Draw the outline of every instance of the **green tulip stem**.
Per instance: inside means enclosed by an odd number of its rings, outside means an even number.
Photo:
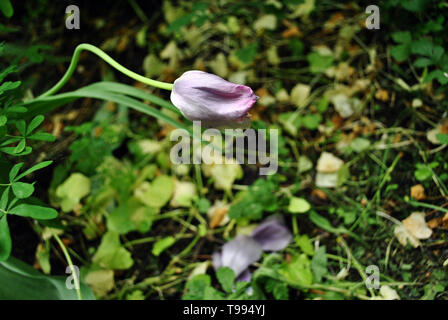
[[[110,56],[100,49],[92,45],[83,43],[77,46],[75,50],[70,64],[68,69],[62,78],[50,89],[46,92],[39,96],[39,98],[50,96],[54,94],[61,89],[73,74],[78,63],[80,54],[83,50],[90,51],[98,56],[114,68],[133,79],[148,85],[162,89],[168,90],[172,90],[174,84],[154,80],[143,76],[136,73],[126,68],[110,57]]]
[[[73,279],[75,283],[75,287],[78,299],[78,300],[82,300],[82,296],[80,288],[80,280],[78,276],[78,274],[74,267],[73,263],[65,245],[56,233],[52,232],[53,237],[55,238],[59,245],[65,257],[70,268]]]

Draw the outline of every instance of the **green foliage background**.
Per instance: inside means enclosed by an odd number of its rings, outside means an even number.
[[[28,295],[7,295],[11,280],[44,288],[50,299],[72,299],[80,297],[63,289],[62,276],[68,263],[63,247],[79,269],[84,299],[388,299],[392,290],[403,299],[446,299],[447,275],[447,163],[448,121],[446,89],[448,71],[446,1],[406,0],[380,0],[380,30],[365,29],[367,2],[310,0],[232,1],[164,1],[152,8],[140,1],[123,1],[101,15],[86,3],[80,4],[82,14],[81,29],[69,35],[59,16],[64,9],[47,1],[21,5],[0,0],[0,10],[7,20],[0,24],[0,32],[5,38],[0,47],[0,261],[0,297],[36,299],[30,290]],[[160,90],[145,87],[119,75],[93,56],[84,55],[73,79],[64,87],[65,92],[39,101],[31,100],[60,80],[75,46],[88,39],[129,68],[157,80],[171,82],[187,70],[200,69],[252,87],[260,99],[251,112],[253,128],[279,129],[279,170],[274,176],[259,177],[257,165],[173,165],[168,158],[171,146],[168,133],[176,126],[190,126],[169,102],[169,96]],[[238,282],[230,268],[212,269],[210,255],[237,234],[246,234],[272,213],[281,215],[295,237],[289,246],[279,253],[264,253],[262,259],[251,267],[251,282]],[[418,247],[398,242],[393,230],[414,211],[423,211],[432,231],[429,239],[420,239]],[[330,183],[319,169],[318,160],[326,151],[343,161]],[[382,290],[365,288],[368,265],[379,265]],[[26,232],[33,233],[25,244],[13,241]],[[424,190],[424,195],[411,192],[417,184]],[[226,214],[216,223],[216,215],[224,210]],[[117,19],[117,10],[130,19]],[[26,273],[26,279],[19,277],[19,269]]]

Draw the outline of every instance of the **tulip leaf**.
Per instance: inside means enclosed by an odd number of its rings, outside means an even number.
[[[11,237],[7,220],[7,216],[8,215],[4,214],[0,218],[0,261],[4,261],[5,260],[9,257],[12,247]]]
[[[177,113],[180,112],[172,104],[154,96],[149,95],[138,89],[132,90],[130,86],[114,83],[112,84],[100,82],[82,88],[74,91],[36,99],[22,104],[28,108],[27,117],[48,112],[59,106],[73,101],[80,98],[93,98],[107,101],[111,101],[121,105],[125,105],[133,109],[161,120],[176,127],[185,129],[189,132],[191,132],[190,128],[158,110],[142,102],[127,96],[128,95],[147,100],[164,107],[168,108]],[[105,87],[110,87],[107,91]]]
[[[157,96],[151,94],[144,91],[131,86],[120,83],[103,81],[101,82],[95,83],[89,86],[92,89],[102,90],[111,92],[124,94],[147,101],[151,102],[157,105],[170,110],[180,115],[181,113],[178,108],[177,108],[171,103]]]
[[[8,260],[0,263],[0,299],[15,300],[77,300],[77,295],[76,290],[69,289],[66,284],[67,282],[67,276],[46,276],[25,263],[11,256]],[[88,286],[81,282],[80,287],[81,295],[84,300],[95,300],[95,297]]]

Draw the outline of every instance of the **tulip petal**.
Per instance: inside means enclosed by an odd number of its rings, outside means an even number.
[[[182,76],[175,80],[170,98],[172,102],[182,113],[188,119],[194,121],[196,120],[205,122],[204,127],[209,123],[220,126],[230,122],[242,123],[247,119],[249,110],[258,99],[250,87],[233,83],[225,80],[213,74],[195,70],[185,72]]]
[[[255,241],[261,246],[263,250],[270,251],[279,251],[286,247],[290,242],[292,238],[292,234],[288,229],[283,223],[279,217],[273,216],[262,223],[252,232],[252,236]]]
[[[235,272],[236,278],[253,263],[261,258],[262,249],[252,237],[244,235],[241,235],[228,242],[222,247],[222,251],[212,254],[213,262],[215,269],[219,269],[219,267],[225,266],[231,268]]]

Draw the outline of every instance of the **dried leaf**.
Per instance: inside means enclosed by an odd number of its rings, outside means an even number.
[[[403,225],[397,225],[394,230],[394,234],[399,242],[404,246],[406,246],[408,242],[415,248],[416,248],[421,245],[420,244],[419,240],[414,237],[407,232]]]
[[[318,172],[327,173],[334,173],[338,171],[342,166],[343,165],[343,161],[332,154],[327,152],[323,152],[318,160],[317,165],[317,170]]]
[[[295,105],[300,108],[305,106],[306,104],[311,91],[311,87],[308,85],[299,83],[292,89],[291,94],[291,102]]]
[[[229,220],[227,213],[229,210],[229,205],[223,202],[218,200],[215,203],[207,212],[207,216],[209,217],[210,221],[209,225],[211,229],[216,228],[216,227],[225,225]]]
[[[423,185],[419,184],[412,186],[410,192],[412,197],[417,200],[422,200],[426,198],[425,191]]]
[[[378,89],[375,94],[375,98],[381,101],[386,102],[389,100],[389,95],[388,91],[387,91],[383,89]]]
[[[386,285],[382,285],[380,289],[380,294],[383,298],[385,300],[400,300],[400,298],[396,291],[390,287]]]
[[[427,225],[425,219],[425,213],[421,212],[413,212],[410,216],[402,221],[404,228],[413,236],[418,239],[427,239],[432,235],[432,231]]]

